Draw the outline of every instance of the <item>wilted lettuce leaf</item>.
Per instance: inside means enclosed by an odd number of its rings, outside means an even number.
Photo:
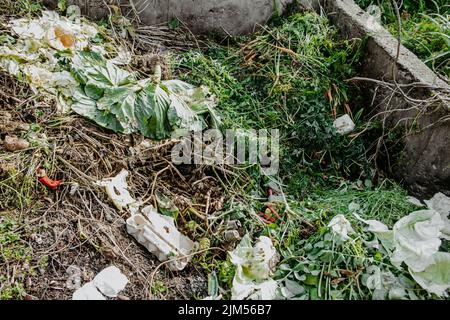
[[[134,75],[103,58],[100,54],[92,52],[82,52],[74,59],[73,68],[73,74],[81,85],[81,90],[73,97],[74,103],[73,110],[81,115],[85,116],[102,126],[115,131],[126,133],[139,132],[145,136],[155,139],[169,138],[173,132],[180,130],[184,133],[192,131],[200,131],[206,127],[206,123],[201,115],[207,113],[212,114],[213,124],[220,125],[220,118],[214,113],[215,100],[208,91],[177,80],[163,81],[148,79],[139,81],[135,79]]]
[[[100,88],[116,87],[125,85],[135,81],[134,76],[127,71],[118,67],[106,59],[100,54],[96,52],[86,51],[82,51],[72,59],[72,67],[74,75],[82,85],[89,83]]]
[[[432,293],[434,293],[439,296],[448,297],[447,291],[450,287],[450,253],[442,252],[437,252],[434,256],[434,263],[427,267],[424,271],[420,272],[415,272],[411,269],[410,272],[415,281],[423,288]]]
[[[72,97],[75,102],[72,105],[72,110],[92,120],[98,124],[103,127],[108,128],[116,132],[122,132],[125,130],[123,128],[114,116],[114,115],[106,111],[98,109],[96,105],[96,101],[86,96],[82,89],[78,88],[74,93],[73,97]]]
[[[391,262],[399,268],[404,262],[408,267],[409,272],[415,281],[423,288],[429,292],[434,293],[440,296],[447,296],[446,292],[450,287],[450,253],[439,251],[441,243],[441,238],[445,236],[443,232],[447,227],[448,220],[442,208],[448,208],[445,206],[438,207],[439,202],[434,208],[442,211],[428,210],[422,210],[414,212],[404,217],[395,223],[392,231],[388,230],[387,226],[375,220],[364,220],[355,214],[359,220],[369,225],[369,231],[374,232],[378,236],[384,236],[394,251],[391,256]],[[426,203],[429,207],[433,207],[430,203]]]
[[[393,227],[395,246],[395,250],[391,259],[394,265],[400,265],[403,261],[412,270],[416,272],[422,271],[430,265],[433,261],[433,255],[438,251],[441,244],[441,230],[444,226],[440,216],[436,211],[430,210],[421,210],[412,213],[398,221]]]

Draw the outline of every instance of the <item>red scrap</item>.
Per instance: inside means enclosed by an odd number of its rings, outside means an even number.
[[[44,169],[42,169],[38,168],[36,172],[38,177],[38,181],[40,182],[49,188],[53,190],[56,190],[62,182],[62,180],[53,180],[48,177]]]
[[[275,208],[273,207],[271,203],[267,203],[264,210],[260,212],[258,212],[258,215],[262,217],[260,218],[267,224],[274,223],[281,218],[279,214]],[[270,198],[273,194],[273,192],[271,188],[269,188],[268,191],[268,195]],[[266,212],[268,208],[270,210],[270,214],[267,214]]]

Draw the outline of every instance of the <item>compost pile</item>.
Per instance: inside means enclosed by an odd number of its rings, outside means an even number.
[[[194,39],[185,51],[170,44],[178,30],[163,28],[167,40],[146,45],[150,31],[131,28],[125,17],[115,14],[104,26],[79,17],[76,7],[63,8],[62,12],[46,11],[39,6],[23,11],[19,5],[15,17],[0,16],[0,32],[0,138],[0,299],[167,299],[186,298],[209,299],[424,299],[447,297],[450,286],[449,219],[450,199],[441,193],[424,202],[411,197],[398,185],[386,179],[373,165],[378,125],[365,119],[357,91],[345,82],[359,61],[361,43],[340,41],[326,19],[314,13],[297,13],[278,19],[253,36],[228,39],[227,46],[205,39],[201,48],[193,49]],[[258,165],[173,164],[170,151],[184,136],[207,129],[278,129],[280,133],[280,173],[276,176],[265,176]]]

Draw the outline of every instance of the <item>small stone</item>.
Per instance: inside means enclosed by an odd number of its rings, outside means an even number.
[[[29,294],[25,294],[24,296],[24,300],[30,301],[33,300],[39,300],[38,298],[34,296]]]
[[[68,276],[68,278],[66,282],[66,287],[71,290],[75,289],[79,289],[81,286],[81,270],[78,266],[72,265],[67,268],[66,272]]]
[[[30,147],[30,143],[27,141],[16,136],[6,136],[4,142],[4,146],[7,150],[12,152],[26,149]]]
[[[239,232],[236,230],[228,230],[224,232],[224,237],[225,241],[230,242],[239,240],[240,238]]]
[[[350,133],[355,129],[355,125],[354,123],[348,114],[345,114],[334,121],[333,125],[337,131],[340,135],[345,135]]]

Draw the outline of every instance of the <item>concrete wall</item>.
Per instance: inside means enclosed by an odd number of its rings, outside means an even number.
[[[69,0],[68,3],[79,5],[83,13],[96,18],[102,17],[108,14],[108,10],[103,3],[107,3],[120,6],[123,13],[137,13],[140,19],[143,24],[152,25],[166,23],[174,18],[177,18],[186,23],[191,30],[196,33],[209,33],[213,32],[222,34],[239,35],[253,32],[258,26],[266,23],[277,11],[281,12],[287,4],[295,0]],[[59,0],[45,0],[47,4],[54,6]]]
[[[398,41],[387,31],[356,5],[353,0],[326,0],[321,2],[323,8],[330,18],[340,29],[343,37],[350,39],[369,36],[362,65],[359,71],[359,76],[390,83],[390,87],[381,83],[362,81],[358,83],[365,88],[366,105],[360,106],[374,113],[382,113],[379,117],[385,120],[388,129],[400,126],[410,131],[404,140],[404,151],[399,163],[393,163],[393,173],[398,179],[403,181],[413,194],[420,196],[429,196],[438,191],[450,194],[450,86],[443,81],[419,59],[405,47],[401,46],[399,59],[396,61]],[[433,103],[421,102],[433,96],[437,96]],[[405,94],[399,93],[399,87]]]

